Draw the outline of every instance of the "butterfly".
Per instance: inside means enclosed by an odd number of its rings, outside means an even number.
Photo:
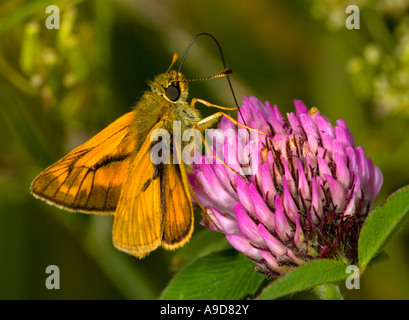
[[[194,128],[202,132],[216,123],[222,115],[237,123],[232,117],[221,111],[203,119],[194,105],[199,102],[207,106],[236,111],[236,108],[223,108],[195,98],[188,104],[188,82],[203,79],[189,80],[179,71],[170,70],[178,57],[175,53],[171,66],[166,72],[157,76],[149,83],[150,89],[145,92],[133,110],[123,115],[88,141],[73,150],[39,174],[31,184],[31,192],[36,197],[64,209],[86,213],[107,214],[114,214],[113,232],[113,243],[116,248],[141,259],[160,246],[171,251],[184,246],[191,237],[193,230],[193,208],[191,198],[193,194],[187,178],[190,167],[176,158],[182,151],[171,141],[166,142],[174,147],[170,149],[170,163],[156,163],[151,160],[151,151],[160,141],[157,132],[165,129],[172,138],[174,120],[180,122],[182,132],[187,129]],[[229,68],[221,72],[206,79],[225,76],[232,72]]]

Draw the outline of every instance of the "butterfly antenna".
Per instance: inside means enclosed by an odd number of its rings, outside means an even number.
[[[245,125],[246,125],[244,118],[241,113],[240,110],[239,105],[236,98],[230,78],[228,74],[232,71],[226,67],[226,65],[223,53],[220,45],[216,38],[212,35],[208,33],[198,33],[198,34],[194,36],[192,40],[190,42],[183,56],[179,67],[178,72],[180,72],[188,53],[194,42],[197,38],[203,35],[208,36],[213,39],[217,46],[219,50],[224,68],[226,69],[222,71],[223,75],[227,77],[228,83],[234,100],[238,111]],[[223,72],[226,70],[230,70],[230,72],[226,73]]]

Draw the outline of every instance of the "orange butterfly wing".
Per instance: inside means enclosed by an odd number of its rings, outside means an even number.
[[[50,203],[69,210],[98,213],[111,213],[116,210],[123,184],[126,179],[130,165],[135,154],[136,139],[133,127],[135,112],[133,111],[122,116],[85,143],[72,151],[60,160],[46,169],[37,176],[31,186],[31,192],[37,197]]]
[[[163,191],[166,202],[166,210],[162,240],[162,246],[167,249],[170,250],[176,249],[183,246],[190,238],[193,231],[193,209],[190,195],[193,194],[188,181],[185,165],[182,161],[179,165],[166,165],[167,175],[166,174],[167,180]],[[176,152],[180,155],[181,154],[178,149]]]
[[[193,230],[193,212],[188,183],[184,169],[180,170],[181,165],[169,164],[162,164],[154,165],[151,160],[150,155],[152,143],[149,135],[132,163],[127,179],[124,185],[114,220],[113,233],[113,243],[119,249],[137,257],[142,258],[161,245],[167,249],[175,249],[184,245],[189,239]],[[161,127],[161,121],[151,131]]]

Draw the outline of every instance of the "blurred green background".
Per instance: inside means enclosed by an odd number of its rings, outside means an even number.
[[[234,70],[232,78],[236,94],[240,101],[243,94],[253,95],[278,105],[283,114],[293,110],[292,99],[302,99],[308,107],[316,106],[335,124],[336,119],[343,118],[354,135],[356,144],[364,146],[366,153],[383,172],[384,184],[377,202],[381,202],[393,191],[409,182],[409,0],[310,1],[260,0],[247,1],[95,0],[60,1],[34,0],[0,0],[0,299],[156,299],[174,274],[172,259],[177,253],[159,249],[142,261],[115,250],[111,242],[112,217],[87,215],[60,210],[34,198],[29,191],[30,183],[39,172],[96,133],[131,108],[147,88],[146,81],[168,69],[173,53],[183,54],[191,38],[200,31],[213,34],[221,44],[228,66]],[[351,291],[340,285],[346,299],[409,299],[409,226],[407,222],[400,233],[386,248],[386,255],[370,267],[361,278],[361,289]],[[223,68],[217,48],[211,39],[203,37],[196,41],[182,70],[189,79],[217,73]],[[233,100],[225,78],[191,84],[191,97],[198,97],[217,104],[233,106]],[[345,26],[347,4],[356,4],[360,9],[360,30],[348,30]],[[60,290],[48,290],[45,286],[47,265],[57,265],[60,270]],[[60,29],[47,29],[45,23],[50,14],[44,13],[47,5],[57,5],[60,10]],[[306,292],[291,298],[315,298]],[[197,218],[196,233],[202,230]],[[201,107],[203,114],[210,112]]]

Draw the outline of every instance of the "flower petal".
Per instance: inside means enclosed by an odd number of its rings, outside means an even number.
[[[319,169],[320,176],[323,180],[325,175],[329,175],[332,176],[331,170],[330,169],[328,165],[323,158],[319,157],[317,158]]]
[[[288,241],[292,236],[293,235],[293,231],[288,222],[285,214],[283,206],[281,202],[281,199],[279,195],[276,195],[275,200],[274,224],[274,230],[280,240],[284,241]]]
[[[347,189],[350,183],[350,173],[346,165],[345,159],[344,156],[338,153],[335,153],[334,157],[334,161],[336,166],[336,177],[338,181],[342,184],[345,189]]]
[[[312,219],[315,224],[318,224],[319,220],[323,218],[324,215],[323,208],[322,200],[324,196],[323,194],[322,187],[322,183],[320,184],[321,179],[318,177],[314,177],[311,182],[312,188],[311,186],[312,192],[311,205]]]
[[[298,211],[299,211],[295,203],[287,182],[285,178],[283,178],[283,192],[282,197],[283,207],[288,216],[293,223],[295,220],[293,216],[298,215]],[[277,211],[277,206],[276,209]]]
[[[322,139],[324,134],[329,136],[332,140],[333,139],[335,138],[335,134],[334,129],[330,122],[325,116],[319,115],[315,118],[318,131]]]
[[[290,191],[292,195],[296,195],[297,194],[297,190],[295,182],[288,165],[287,161],[283,158],[282,157],[281,161],[283,165],[284,169],[283,182],[283,184],[285,179],[287,183]]]
[[[247,239],[242,236],[233,234],[234,235],[226,235],[226,238],[231,245],[238,251],[241,252],[251,259],[255,261],[261,261],[263,258],[260,254],[259,250],[253,247]]]
[[[262,165],[262,192],[264,201],[271,207],[275,206],[274,205],[274,198],[277,193],[273,182],[269,163],[267,162]]]
[[[216,227],[220,230],[225,234],[239,234],[240,232],[237,220],[231,216],[222,214],[221,212],[214,207],[208,207],[206,211],[209,216],[212,220]]]
[[[310,194],[310,190],[308,182],[303,168],[302,161],[298,158],[296,158],[297,169],[298,175],[298,192],[301,198],[304,199],[303,201],[307,200],[305,199],[310,199],[311,195]],[[302,204],[301,202],[300,205]]]
[[[249,184],[241,177],[237,175],[236,174],[235,181],[237,189],[237,194],[240,202],[243,207],[246,211],[250,213],[250,215],[255,216],[255,213],[252,201],[249,194],[249,189],[248,191]]]
[[[302,129],[302,126],[298,118],[295,114],[291,112],[292,113],[287,113],[287,118],[292,130],[299,136],[304,136],[304,133]]]
[[[263,239],[258,232],[257,226],[255,223],[245,211],[238,201],[234,207],[234,211],[237,219],[238,226],[241,232],[251,243],[257,247],[263,248],[267,247]]]
[[[261,236],[262,236],[270,251],[276,258],[281,258],[286,254],[287,250],[287,248],[277,239],[261,224],[259,224],[258,227],[259,232]]]
[[[301,114],[308,114],[308,109],[305,105],[301,100],[294,100],[295,110],[296,108],[296,114],[298,118]]]
[[[270,252],[262,250],[258,251],[265,261],[269,269],[270,268],[272,270],[277,272],[278,273],[282,273],[283,271],[283,267],[280,266],[278,262]]]
[[[274,230],[274,220],[273,218],[274,214],[269,208],[263,198],[262,198],[254,184],[252,183],[249,187],[249,193],[251,198],[253,202],[253,206],[255,210],[256,218],[262,223],[270,230]]]
[[[335,128],[335,133],[337,140],[340,140],[346,144],[353,147],[354,145],[355,147],[355,142],[352,134],[348,128],[346,122],[342,119],[340,119],[336,121],[337,125]],[[342,131],[341,129],[342,127]]]
[[[294,217],[296,228],[294,235],[294,242],[298,249],[303,250],[305,247],[306,246],[304,234],[300,221],[299,216],[297,213]]]
[[[340,183],[330,175],[324,174],[324,177],[328,184],[328,186],[330,190],[332,198],[332,201],[337,210],[343,210],[345,207],[346,194],[344,189],[341,183]]]

